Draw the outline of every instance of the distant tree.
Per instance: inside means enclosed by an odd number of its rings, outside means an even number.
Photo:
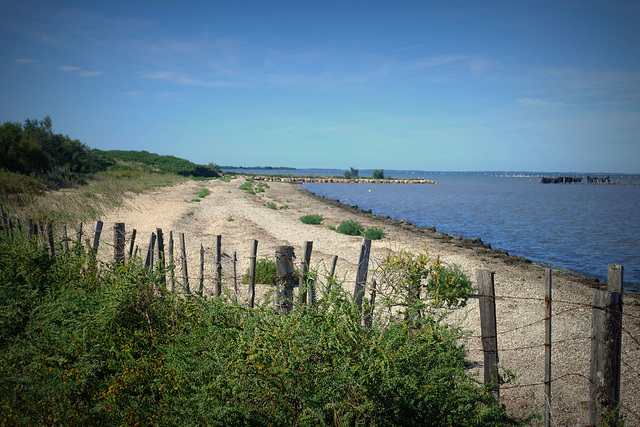
[[[344,174],[345,178],[350,179],[358,178],[359,174],[359,170],[352,167],[350,167],[350,170],[345,172]]]
[[[377,169],[373,171],[373,178],[376,179],[384,179],[384,171],[381,169]]]

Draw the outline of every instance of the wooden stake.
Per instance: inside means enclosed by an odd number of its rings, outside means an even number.
[[[93,247],[92,248],[95,255],[99,254],[98,253],[99,244],[101,232],[102,232],[103,222],[99,220],[97,222],[94,237]]]
[[[362,311],[362,301],[367,278],[369,258],[370,254],[371,240],[364,238],[362,243],[355,285],[354,290],[354,299],[359,310]]]
[[[216,255],[215,260],[216,266],[216,270],[214,286],[214,293],[215,297],[220,297],[222,290],[221,291],[222,283],[222,264],[221,259],[222,255],[221,248],[221,240],[222,236],[217,234],[216,239]]]
[[[551,427],[551,326],[552,304],[552,270],[546,267],[545,272],[545,375],[544,379],[545,395],[544,427]]]
[[[286,314],[290,313],[293,307],[294,270],[293,266],[294,250],[293,246],[278,246],[276,249],[276,272],[277,276],[276,280],[277,290],[275,305],[276,310],[282,313]]]
[[[258,241],[253,239],[252,245],[250,259],[249,283],[248,292],[248,302],[250,308],[254,308],[255,294],[255,280],[257,256]]]
[[[184,233],[180,233],[181,247],[181,257],[182,271],[184,276],[183,279],[183,288],[186,292],[190,292],[188,277],[186,252],[185,239]]]
[[[478,270],[478,281],[480,296],[479,300],[480,312],[482,344],[484,357],[484,384],[492,384],[493,388],[492,393],[496,404],[499,404],[499,386],[498,361],[496,315],[494,284],[494,272],[487,270]]]
[[[117,264],[123,264],[125,257],[125,223],[114,223],[114,262]]]

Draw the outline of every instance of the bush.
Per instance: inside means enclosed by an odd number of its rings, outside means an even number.
[[[255,283],[266,284],[275,284],[276,275],[276,264],[274,260],[264,258],[257,261],[256,266],[255,279]],[[248,268],[242,282],[244,284],[248,284],[250,277],[250,271]]]
[[[376,179],[384,179],[384,172],[382,169],[378,169],[373,171],[373,178]]]
[[[381,228],[377,227],[373,227],[366,230],[365,230],[363,234],[365,238],[372,240],[377,240],[381,239],[385,237],[385,233],[384,232]]]
[[[358,178],[359,174],[359,170],[352,167],[351,166],[350,170],[346,171],[345,170],[344,177],[348,179],[353,179]]]
[[[342,234],[357,236],[363,235],[364,231],[364,227],[356,220],[351,219],[340,222],[342,223],[337,227],[336,231]]]
[[[494,405],[492,395],[465,369],[461,329],[447,325],[442,317],[426,316],[410,325],[383,308],[368,328],[349,294],[338,285],[323,291],[314,305],[299,305],[286,316],[267,306],[250,309],[222,298],[209,298],[167,291],[162,284],[162,272],[145,269],[134,261],[115,267],[98,263],[91,251],[77,244],[68,256],[51,256],[46,247],[19,238],[10,242],[0,234],[0,421],[10,425],[337,425],[514,425],[520,421],[510,417],[503,406]],[[276,264],[262,259],[260,264]]]
[[[322,215],[318,214],[309,214],[311,215],[306,215],[302,216],[298,219],[304,223],[307,224],[320,225],[323,220],[324,219]]]

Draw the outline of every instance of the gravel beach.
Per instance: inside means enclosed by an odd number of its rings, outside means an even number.
[[[299,262],[304,242],[313,241],[311,264],[321,271],[329,266],[334,255],[338,255],[337,276],[344,279],[345,288],[352,290],[362,238],[343,235],[326,228],[347,219],[356,219],[366,227],[381,227],[386,235],[384,239],[372,241],[371,268],[387,255],[402,250],[418,253],[426,246],[433,257],[439,255],[443,262],[458,265],[475,283],[478,270],[487,269],[495,272],[499,363],[519,376],[501,390],[501,401],[516,413],[543,412],[544,408],[544,269],[525,260],[508,256],[468,241],[421,229],[408,223],[377,216],[312,195],[295,184],[270,181],[265,191],[253,195],[238,187],[246,181],[242,177],[229,181],[192,181],[130,197],[125,205],[103,217],[105,233],[117,222],[125,222],[128,237],[133,229],[137,230],[137,240],[143,252],[151,233],[161,227],[167,240],[169,232],[173,231],[177,249],[179,245],[178,233],[185,233],[190,281],[195,284],[199,275],[200,244],[205,248],[205,292],[213,290],[215,235],[222,235],[224,287],[233,291],[233,273],[231,260],[235,252],[238,260],[237,271],[240,276],[247,270],[252,240],[258,240],[258,257],[273,257],[277,245],[293,245]],[[588,425],[590,338],[590,323],[594,281],[554,272],[553,281],[552,412],[554,425]],[[626,425],[640,425],[640,398],[636,395],[640,387],[640,306],[636,295],[625,293],[624,304],[621,395]],[[457,309],[449,320],[470,332],[466,344],[470,369],[481,376],[483,361],[480,338],[480,325],[477,299],[471,299],[465,308]],[[323,225],[308,225],[301,222],[299,216],[318,213],[324,217]],[[195,194],[204,187],[212,193],[194,203]],[[241,300],[246,298],[246,286],[239,281]],[[102,246],[100,256],[106,258],[114,254]],[[176,276],[182,274],[178,266]]]

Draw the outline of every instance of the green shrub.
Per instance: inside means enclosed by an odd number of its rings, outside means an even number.
[[[210,298],[168,291],[162,281],[163,273],[144,268],[134,260],[117,267],[99,263],[88,249],[76,244],[67,256],[51,256],[47,248],[20,236],[11,241],[0,233],[0,420],[7,425],[328,425],[421,425],[498,426],[524,424],[527,420],[512,419],[503,406],[494,404],[492,394],[465,369],[464,331],[445,323],[445,316],[426,315],[409,324],[383,305],[368,327],[363,324],[361,312],[342,286],[321,289],[315,305],[297,305],[289,315],[284,316],[266,304],[250,309],[225,298]],[[408,256],[390,260],[390,265],[436,271],[428,255]],[[414,275],[396,277],[401,283],[416,283]],[[263,259],[259,264],[276,264]]]
[[[329,225],[328,224],[327,229],[334,231],[337,231],[336,227],[333,225]]]
[[[320,225],[323,220],[324,219],[322,215],[318,214],[312,214],[308,215],[304,215],[299,218],[301,222],[307,224]]]
[[[351,219],[340,222],[342,223],[337,227],[336,231],[342,234],[357,236],[363,235],[364,231],[364,228],[357,220]]]
[[[365,230],[363,234],[365,238],[372,240],[377,240],[381,239],[385,237],[385,234],[381,227],[373,227]]]
[[[198,197],[202,199],[211,194],[211,192],[210,190],[206,188],[202,188],[197,194]]]
[[[359,170],[352,167],[350,167],[350,170],[346,171],[345,170],[344,176],[345,178],[350,179],[354,179],[359,177]]]
[[[269,209],[277,210],[277,205],[275,203],[271,202],[269,203],[267,204],[269,205],[267,205]]]
[[[378,169],[373,171],[373,178],[376,179],[384,179],[384,172],[382,169]]]
[[[275,284],[275,280],[277,276],[276,271],[276,264],[274,260],[264,258],[256,261],[255,283],[266,284]],[[242,282],[245,284],[249,284],[250,275],[250,271],[248,268]]]

